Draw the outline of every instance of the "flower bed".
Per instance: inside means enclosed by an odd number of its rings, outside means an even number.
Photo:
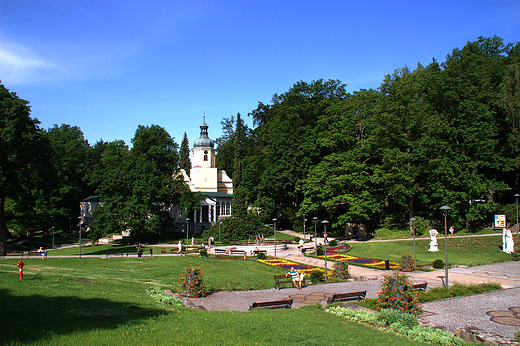
[[[333,254],[327,255],[327,258],[336,261],[346,261],[349,263],[356,265],[368,267],[378,269],[386,269],[384,260],[379,260],[360,258],[353,256],[342,254],[338,254],[337,253]],[[395,262],[389,262],[389,269],[398,269],[400,264]],[[324,258],[324,256],[319,256],[320,258]]]
[[[310,276],[313,271],[318,270],[324,271],[324,269],[301,264],[294,262],[282,259],[271,259],[267,258],[269,259],[258,260],[258,262],[277,267],[283,268],[289,271],[292,266],[300,273]],[[328,269],[328,275],[331,275],[331,271]]]

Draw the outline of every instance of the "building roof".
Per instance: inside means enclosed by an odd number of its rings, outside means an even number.
[[[209,138],[208,135],[208,126],[205,122],[200,126],[201,130],[200,137],[194,143],[194,148],[206,148],[210,149],[214,148],[214,141]]]
[[[82,200],[81,202],[100,202],[101,200],[100,196],[96,195],[94,196],[90,196]]]

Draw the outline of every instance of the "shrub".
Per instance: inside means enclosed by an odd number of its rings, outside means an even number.
[[[177,288],[177,292],[182,296],[195,297],[195,298],[204,296],[206,292],[206,288],[202,271],[199,267],[196,266],[194,267],[191,266],[187,268],[186,267],[184,273],[180,273],[180,277]]]
[[[400,261],[400,270],[406,272],[412,271],[415,270],[415,262],[413,256],[409,254],[403,254]]]
[[[330,241],[328,245],[332,247],[333,246],[337,246],[338,242],[337,244],[337,240],[334,239]]]
[[[324,254],[324,248],[323,246],[319,246],[317,249],[317,255],[319,256],[323,256]]]
[[[313,283],[317,283],[323,281],[324,275],[324,273],[320,270],[315,270],[310,273],[310,278],[312,282]]]
[[[298,243],[300,241],[300,237],[296,236],[295,238],[294,236],[294,242]]]
[[[266,257],[267,257],[265,253],[261,252],[258,252],[257,257],[257,259],[263,260],[261,259],[266,259]]]
[[[402,313],[396,310],[389,309],[385,309],[378,312],[377,317],[378,320],[383,322],[387,325],[391,325],[396,323],[409,329],[419,325],[419,323],[416,317],[408,313]]]
[[[435,260],[434,260],[432,264],[433,268],[438,269],[443,269],[444,267],[444,263],[441,259],[437,259]]]
[[[412,288],[413,286],[409,278],[405,275],[395,271],[394,273],[384,276],[381,283],[381,290],[378,294],[378,298],[376,304],[376,310],[379,311],[386,309],[393,309],[399,312],[407,312],[416,315],[420,314],[422,311],[416,292]]]
[[[203,249],[202,248],[199,252],[200,256],[203,257],[207,257],[208,255],[207,250]]]
[[[344,261],[337,261],[339,262],[335,262],[333,272],[333,277],[345,280],[350,278],[349,272],[348,269],[348,263]]]

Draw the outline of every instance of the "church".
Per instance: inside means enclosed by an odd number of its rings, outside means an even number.
[[[228,176],[224,170],[219,170],[215,165],[215,155],[216,151],[214,141],[209,138],[208,133],[208,126],[204,121],[200,128],[201,129],[200,136],[194,143],[190,158],[191,162],[190,175],[182,168],[181,173],[185,182],[189,187],[192,192],[202,192],[205,198],[198,209],[188,216],[190,219],[190,231],[194,229],[197,234],[208,228],[213,224],[218,222],[222,218],[231,217],[233,186],[232,181]],[[177,218],[178,222],[187,222],[184,215],[181,219]]]

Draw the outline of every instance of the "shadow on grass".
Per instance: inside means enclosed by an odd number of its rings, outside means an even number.
[[[116,302],[105,299],[94,298],[90,299],[84,299],[73,296],[45,297],[37,295],[21,296],[13,295],[7,290],[0,290],[0,324],[2,328],[0,335],[0,344],[19,344],[32,343],[59,335],[71,334],[99,329],[115,329],[122,325],[136,324],[145,319],[163,314],[164,310],[145,308],[128,303]]]

